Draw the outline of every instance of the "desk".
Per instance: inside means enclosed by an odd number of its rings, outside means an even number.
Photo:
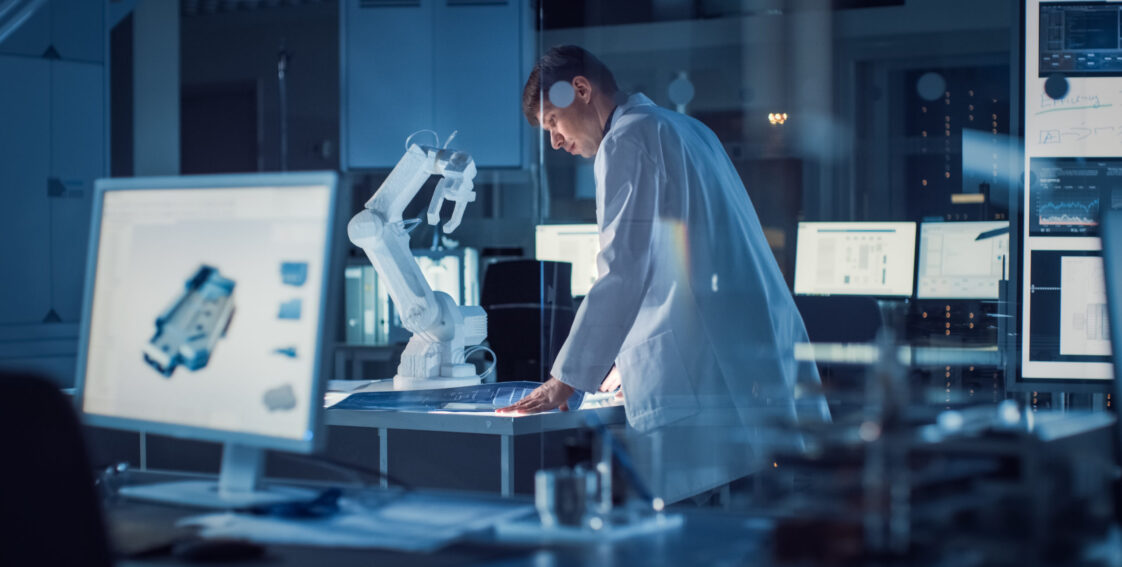
[[[584,427],[586,412],[592,412],[604,425],[617,425],[625,422],[624,406],[615,406],[570,412],[555,412],[515,417],[488,413],[388,411],[327,409],[325,421],[329,425],[359,427],[377,429],[379,437],[379,471],[388,474],[388,429],[495,435],[500,436],[500,491],[503,496],[513,495],[514,477],[514,436],[536,434]],[[387,482],[384,476],[381,481],[384,488]]]
[[[508,543],[497,540],[492,532],[482,532],[434,552],[421,554],[377,549],[360,550],[284,545],[268,545],[265,557],[257,560],[234,563],[230,565],[313,565],[325,567],[387,565],[440,566],[467,565],[525,567],[572,565],[593,565],[606,567],[708,565],[772,565],[767,544],[772,530],[769,522],[714,510],[693,509],[683,512],[684,524],[680,529],[644,535],[617,541],[578,545],[554,544]],[[126,516],[131,522],[142,521],[155,528],[171,527],[179,518],[200,513],[200,511],[126,501],[110,507],[106,513],[112,522]],[[166,554],[118,560],[120,567],[151,567],[188,564],[181,559]]]

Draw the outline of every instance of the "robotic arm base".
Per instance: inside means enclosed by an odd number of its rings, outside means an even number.
[[[477,306],[458,306],[447,293],[437,292],[433,295],[440,306],[438,320],[430,327],[414,334],[402,354],[397,374],[394,379],[394,390],[435,389],[481,384],[474,365],[465,361],[465,347],[479,344],[486,336],[486,315],[484,310]]]
[[[393,381],[394,390],[404,390],[435,389],[477,385],[481,383],[481,379],[473,373],[469,376],[463,377],[445,377],[439,376],[435,377],[421,378],[397,375]]]

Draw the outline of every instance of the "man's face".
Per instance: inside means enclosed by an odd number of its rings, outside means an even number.
[[[589,94],[581,85],[583,78],[579,77],[575,82],[575,96],[571,104],[563,108],[558,108],[547,100],[543,102],[540,124],[549,133],[552,147],[559,150],[564,150],[574,155],[590,158],[594,157],[603,138],[603,126],[593,107]]]

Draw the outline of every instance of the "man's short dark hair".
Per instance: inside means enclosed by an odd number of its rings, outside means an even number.
[[[604,93],[610,96],[615,94],[618,90],[613,74],[603,63],[588,51],[578,46],[570,45],[553,46],[542,56],[531,72],[524,88],[522,100],[523,112],[530,125],[536,127],[540,124],[538,118],[543,91],[548,92],[549,87],[559,81],[571,82],[574,77],[583,76]]]

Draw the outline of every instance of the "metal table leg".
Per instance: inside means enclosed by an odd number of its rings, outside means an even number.
[[[388,428],[378,428],[379,442],[379,471],[382,475],[379,481],[381,488],[388,488]]]
[[[501,473],[500,471],[501,485],[501,495],[505,497],[513,495],[513,479],[514,473],[513,454],[514,450],[513,445],[513,435],[500,435],[501,452],[500,459]]]
[[[334,361],[334,373],[331,377],[331,379],[343,379],[346,375],[345,370],[347,355],[344,349],[337,348],[335,352]]]

